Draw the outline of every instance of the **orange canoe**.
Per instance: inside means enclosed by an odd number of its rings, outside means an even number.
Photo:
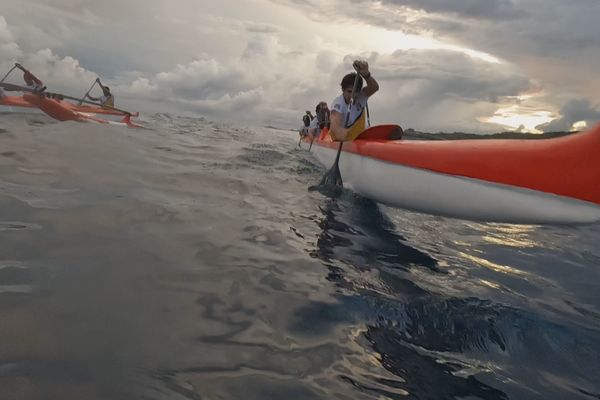
[[[128,112],[112,107],[105,107],[89,101],[54,93],[43,92],[41,96],[49,97],[65,107],[69,110],[80,113],[110,115],[135,117],[139,116],[139,112]],[[29,101],[23,96],[5,96],[0,98],[0,105],[32,108],[36,106]],[[28,94],[32,94],[37,95],[32,90],[26,87],[8,83],[0,83],[0,88],[4,88],[8,91],[19,91]],[[70,102],[65,100],[72,100]]]
[[[138,128],[142,126],[131,121],[131,115],[120,112],[115,115],[123,116],[122,120],[118,122],[92,117],[89,113],[80,111],[81,107],[59,98],[48,97],[43,94],[26,93],[22,96],[25,101],[39,109],[54,119],[61,121],[75,121],[84,122],[89,121],[110,124],[122,124],[130,127],[134,127]]]

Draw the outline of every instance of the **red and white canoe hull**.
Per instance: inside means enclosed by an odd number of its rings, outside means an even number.
[[[339,163],[342,178],[345,186],[362,195],[387,205],[437,215],[474,220],[515,223],[540,224],[600,223],[600,155],[600,126],[587,132],[554,139],[526,140],[472,140],[450,141],[372,140],[357,140],[345,143]],[[325,134],[313,142],[312,151],[326,168],[331,168],[339,146]]]
[[[484,181],[476,179],[449,175],[387,162],[351,153],[344,152],[340,158],[339,165],[345,186],[359,194],[386,205],[437,215],[473,220],[530,224],[556,224],[589,223],[600,221],[600,207],[592,203],[538,191]],[[322,164],[328,168],[333,164],[336,154],[336,149],[320,146],[315,141],[312,150]]]

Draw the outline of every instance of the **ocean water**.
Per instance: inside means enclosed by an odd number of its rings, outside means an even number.
[[[36,114],[0,114],[0,400],[370,399],[600,399],[600,226],[536,226],[480,223],[436,217],[381,206],[347,191],[335,197],[306,189],[319,181],[325,169],[306,148],[298,149],[296,133],[269,128],[258,128],[159,114],[146,118],[144,131],[92,124],[58,123]]]

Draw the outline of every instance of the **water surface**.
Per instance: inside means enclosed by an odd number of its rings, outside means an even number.
[[[254,128],[162,114],[147,118],[145,131],[91,124],[57,123],[37,115],[0,114],[0,396],[3,400],[212,399],[600,399],[600,229],[597,225],[552,227],[478,223],[419,214],[380,206],[348,191],[334,197],[306,190],[326,172],[311,153],[298,147],[295,133],[268,128]]]

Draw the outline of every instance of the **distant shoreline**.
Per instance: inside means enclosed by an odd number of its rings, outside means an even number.
[[[580,131],[573,131],[569,132],[565,131],[549,132],[537,134],[533,133],[525,133],[512,131],[508,131],[491,134],[481,134],[458,132],[448,133],[442,132],[434,133],[417,131],[411,128],[404,130],[403,139],[414,140],[453,140],[476,139],[523,139],[527,140],[538,139],[546,139],[564,136],[577,133]],[[283,129],[272,126],[266,126],[266,128],[275,129]],[[298,129],[289,129],[289,131],[298,133]]]
[[[564,131],[554,132],[548,132],[539,134],[508,131],[491,134],[479,134],[459,132],[447,133],[442,132],[436,133],[420,132],[410,128],[405,130],[404,131],[403,139],[424,140],[449,140],[472,139],[545,139],[559,137],[577,133],[577,131],[569,132]]]

